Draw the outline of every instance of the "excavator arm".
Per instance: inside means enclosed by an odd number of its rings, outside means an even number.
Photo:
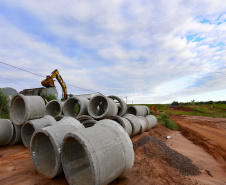
[[[64,81],[59,73],[59,72],[57,69],[53,71],[51,75],[52,76],[47,76],[46,79],[45,79],[40,83],[45,87],[55,87],[54,80],[53,80],[55,77],[61,86],[64,94],[64,100],[68,99],[67,98],[67,89],[66,85]]]

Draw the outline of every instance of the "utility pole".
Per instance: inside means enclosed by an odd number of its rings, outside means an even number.
[[[125,97],[126,99],[126,105],[127,103],[127,96]]]

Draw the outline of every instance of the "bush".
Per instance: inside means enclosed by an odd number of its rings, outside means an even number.
[[[0,118],[10,119],[9,118],[9,111],[8,100],[7,96],[0,91]]]
[[[162,123],[165,127],[170,129],[173,130],[178,130],[178,126],[175,122],[170,119],[168,114],[164,113],[160,113],[158,117],[158,122]]]

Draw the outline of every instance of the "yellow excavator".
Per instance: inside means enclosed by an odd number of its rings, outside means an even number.
[[[55,70],[51,73],[51,76],[47,76],[46,79],[45,79],[40,83],[45,87],[55,87],[54,80],[53,80],[55,77],[61,86],[63,91],[64,96],[64,100],[66,100],[68,95],[67,94],[67,89],[66,85],[64,81],[59,73],[59,72],[57,69]]]

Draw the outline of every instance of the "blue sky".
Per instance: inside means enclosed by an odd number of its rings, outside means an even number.
[[[116,0],[112,1],[96,0],[73,1],[69,0],[44,1],[24,0],[0,0],[0,61],[37,73],[44,76],[49,75],[54,69],[58,69],[66,83],[108,95],[113,94],[122,97],[128,96],[128,103],[169,103],[173,101],[210,101],[226,100],[226,48],[225,44],[226,38],[226,0],[220,0],[173,0],[169,1],[161,0],[157,1],[141,0]],[[42,78],[4,65],[0,63],[0,71],[2,78],[0,82],[0,87],[12,87],[19,91],[28,88],[36,88],[41,86]],[[87,91],[68,86],[68,92],[72,94],[90,93]],[[56,83],[59,94],[61,94],[61,87]]]

